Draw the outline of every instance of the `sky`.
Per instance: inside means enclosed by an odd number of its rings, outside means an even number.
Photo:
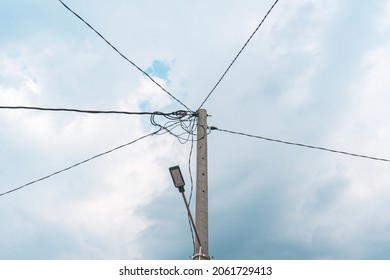
[[[390,159],[390,115],[387,108],[390,103],[390,1],[314,0],[280,1],[204,106],[209,115],[207,124],[223,129],[377,157]],[[281,144],[212,130],[208,137],[209,219],[209,253],[216,259],[336,259],[390,259],[390,163]],[[186,184],[186,196],[190,193],[189,159],[191,143],[181,144],[172,134],[155,135],[40,182],[0,197],[0,259],[189,259],[193,252],[192,238],[184,204],[169,175],[168,167],[180,165]],[[0,106],[31,106],[96,110],[153,111],[171,112],[185,109],[121,57],[90,29],[55,0],[1,0],[0,8]],[[269,0],[157,1],[86,1],[66,0],[66,4],[86,20],[124,54],[192,110],[197,109],[274,2]],[[90,115],[66,112],[46,112],[2,109],[0,115],[0,192],[5,192],[150,133],[156,129],[147,116],[109,115]],[[191,158],[192,175],[195,176],[195,151]],[[195,202],[192,198],[191,207],[193,214]]]

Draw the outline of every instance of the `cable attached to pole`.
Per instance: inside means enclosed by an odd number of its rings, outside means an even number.
[[[211,131],[215,130],[227,133],[239,135],[248,137],[255,138],[278,143],[297,146],[307,148],[325,151],[335,153],[351,156],[356,157],[372,160],[387,162],[390,162],[390,159],[376,157],[359,154],[343,151],[337,150],[321,147],[310,145],[299,143],[286,141],[282,140],[274,139],[266,137],[249,134],[245,133],[232,131],[230,130],[220,129],[214,126],[211,126],[210,129]]]
[[[225,71],[218,81],[209,93],[201,104],[198,109],[200,109],[205,103],[209,98],[218,86],[229,71],[230,69],[244,50],[248,44],[257,32],[264,22],[275,6],[278,2],[280,0],[276,0],[263,18],[262,20],[254,31],[235,57]]]
[[[180,110],[175,112],[165,113],[159,111],[149,112],[140,112],[128,111],[106,110],[88,110],[68,108],[49,108],[45,107],[27,106],[0,106],[0,109],[19,110],[34,110],[41,111],[64,112],[82,113],[91,114],[113,114],[136,115],[150,115],[171,116],[175,115],[177,116],[189,114],[190,112]]]
[[[0,196],[3,196],[19,190],[31,185],[45,180],[49,178],[69,170],[100,157],[108,154],[125,147],[135,143],[143,139],[156,134],[162,129],[160,129],[156,131],[143,136],[137,139],[107,151],[96,155],[77,163],[65,168],[58,171],[52,173],[48,175],[30,182],[25,184],[21,186],[2,193],[0,193]]]
[[[85,20],[75,12],[61,0],[58,1],[68,10],[78,18],[92,30],[102,39],[115,51],[124,59],[128,62],[139,71],[147,77],[156,85],[167,94],[172,98],[183,106],[188,110],[191,111],[185,104],[178,99],[171,93],[167,90],[145,71],[142,69],[136,64],[128,58],[113,45],[100,33]]]

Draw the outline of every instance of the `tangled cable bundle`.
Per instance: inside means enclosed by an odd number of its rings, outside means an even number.
[[[180,111],[173,112],[169,114],[165,113],[157,112],[151,114],[150,119],[151,124],[160,128],[160,131],[156,134],[161,134],[168,133],[177,138],[180,143],[184,144],[190,141],[194,141],[194,137],[196,134],[196,120],[197,116],[196,112],[179,110]]]

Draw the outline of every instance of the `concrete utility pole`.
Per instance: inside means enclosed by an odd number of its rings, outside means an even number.
[[[198,241],[196,243],[194,260],[209,260],[210,258],[208,250],[208,198],[207,151],[207,111],[204,109],[198,109],[197,138],[197,169],[196,192],[196,227],[198,231],[201,244],[201,247]]]

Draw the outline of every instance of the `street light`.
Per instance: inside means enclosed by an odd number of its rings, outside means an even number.
[[[200,247],[199,248],[200,252],[193,257],[193,259],[201,255],[201,244],[197,229],[196,228],[187,200],[184,193],[184,187],[185,183],[179,166],[174,166],[169,168],[169,171],[171,175],[174,185],[179,191],[182,195],[187,211],[189,217],[193,228],[195,232],[196,237]]]
[[[172,166],[174,167],[170,167],[169,169],[173,182],[176,188],[178,188],[180,193],[183,193],[184,191],[184,187],[185,183],[179,166]]]

